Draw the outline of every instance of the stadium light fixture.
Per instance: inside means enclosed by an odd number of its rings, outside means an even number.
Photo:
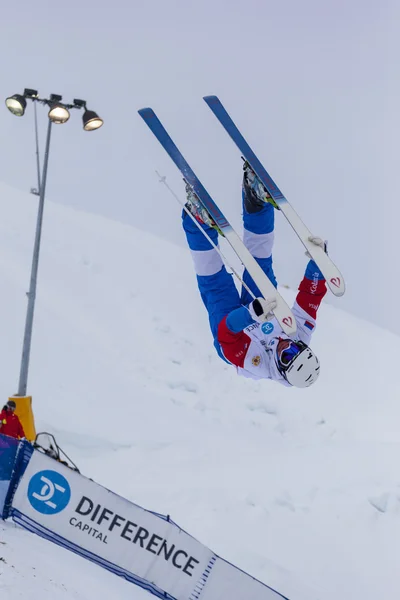
[[[103,121],[96,112],[86,109],[85,113],[84,113],[82,118],[83,122],[83,127],[85,131],[92,131],[98,129],[103,125]]]
[[[7,107],[10,111],[10,112],[16,116],[23,116],[25,112],[26,106],[26,102],[25,97],[19,94],[16,94],[7,98],[5,102]]]
[[[63,124],[68,121],[70,117],[70,113],[68,109],[64,105],[60,103],[54,103],[51,107],[48,113],[49,119],[55,124]]]
[[[92,131],[98,129],[103,125],[104,121],[100,118],[96,112],[87,109],[86,101],[81,99],[73,99],[74,106],[80,108],[85,109],[85,111],[82,118],[83,122],[83,127],[85,131]]]
[[[39,91],[28,88],[25,88],[24,93],[24,97],[27,98],[34,99],[38,98],[38,92]]]

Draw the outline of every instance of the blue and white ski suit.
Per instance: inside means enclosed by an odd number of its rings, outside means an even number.
[[[239,297],[232,275],[228,274],[220,256],[193,221],[183,212],[183,226],[194,263],[198,285],[203,302],[208,312],[211,331],[214,339],[214,345],[220,357],[237,368],[238,374],[255,379],[272,379],[289,386],[278,370],[275,358],[275,348],[279,338],[287,338],[275,317],[262,325],[252,320],[247,306],[253,299],[244,286]],[[277,284],[272,265],[272,251],[274,239],[274,207],[270,204],[266,204],[259,212],[248,214],[243,205],[243,219],[244,229],[243,242],[276,288]],[[297,323],[297,338],[308,345],[316,323],[316,313],[326,291],[325,281],[315,262],[310,259],[292,311]],[[257,298],[262,295],[245,269],[243,280]],[[219,243],[217,230],[201,224],[215,244]]]

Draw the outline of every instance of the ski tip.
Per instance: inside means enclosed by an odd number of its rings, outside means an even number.
[[[275,317],[278,321],[284,333],[290,337],[296,334],[297,330],[297,324],[293,314],[286,305],[287,312],[282,312],[282,308],[286,308],[281,306],[276,310],[273,311]]]
[[[326,281],[326,282],[330,290],[336,297],[340,297],[344,295],[346,289],[344,280],[342,276],[336,276]]]
[[[145,107],[145,108],[140,109],[139,108],[138,113],[142,118],[147,119],[147,118],[155,116],[154,110],[153,109],[149,107]]]
[[[204,96],[203,99],[207,104],[219,103],[220,102],[218,97],[215,95],[210,95],[208,96]]]
[[[297,333],[297,326],[296,324],[292,325],[289,325],[284,322],[283,323],[281,322],[280,324],[282,329],[287,336],[291,337],[296,335]]]
[[[337,297],[342,297],[345,293],[345,287],[344,285],[339,289],[336,288],[330,285],[329,284],[329,288],[332,293]]]

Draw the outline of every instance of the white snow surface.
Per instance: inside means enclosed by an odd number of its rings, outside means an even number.
[[[232,367],[221,362],[213,348],[206,313],[199,297],[189,251],[132,227],[46,201],[28,391],[32,394],[37,430],[52,432],[84,474],[145,508],[172,515],[173,520],[213,551],[294,600],[326,600],[395,597],[399,581],[400,539],[400,422],[399,337],[326,304],[321,307],[312,346],[322,360],[321,375],[315,387],[296,391],[268,381],[255,382],[239,378]],[[12,522],[0,523],[0,599],[9,600],[26,597],[54,600],[62,599],[151,598],[149,594],[77,556],[16,527]],[[2,317],[0,393],[4,400],[16,391],[18,377],[38,199],[0,185],[0,313]],[[163,211],[175,210],[179,220],[179,207],[160,190],[160,196],[149,201],[149,219],[163,219]],[[282,288],[282,293],[292,303],[296,292]]]

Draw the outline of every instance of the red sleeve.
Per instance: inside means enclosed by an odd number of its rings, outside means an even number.
[[[20,438],[25,437],[26,437],[24,431],[24,430],[20,421],[18,417],[18,435]]]
[[[327,290],[324,278],[319,280],[317,277],[312,280],[304,277],[300,285],[296,300],[299,306],[314,319],[316,319],[318,309]]]
[[[218,327],[218,341],[220,344],[225,358],[233,364],[239,367],[243,367],[246,354],[251,342],[250,337],[242,331],[235,333],[228,328],[226,322],[227,317],[224,317],[221,321]]]

